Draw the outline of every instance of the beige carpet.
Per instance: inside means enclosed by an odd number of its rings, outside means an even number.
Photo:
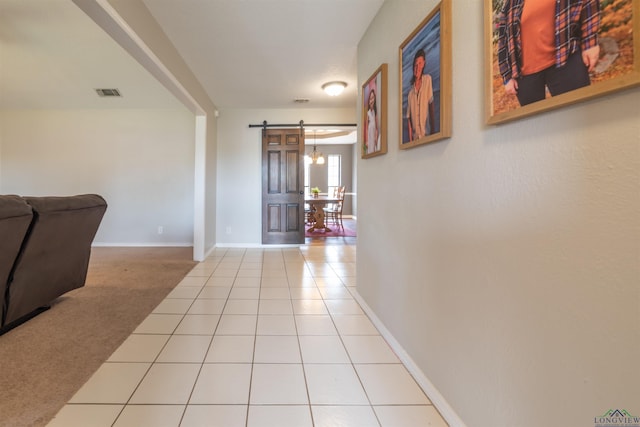
[[[192,248],[93,248],[86,285],[61,297],[45,312],[0,337],[0,427],[45,426],[53,417],[98,368],[196,264],[192,259]]]

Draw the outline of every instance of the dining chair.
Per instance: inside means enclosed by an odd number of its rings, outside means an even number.
[[[335,203],[329,204],[325,207],[323,209],[325,216],[325,222],[331,222],[335,225],[343,229],[342,216],[343,206],[345,191],[345,186],[334,187],[333,197],[339,200]]]

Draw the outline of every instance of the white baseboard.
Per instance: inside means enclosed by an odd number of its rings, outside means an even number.
[[[356,299],[372,322],[396,354],[436,408],[450,427],[467,427],[440,393],[394,337],[366,303],[355,289],[353,293],[355,299]]]
[[[114,243],[94,242],[91,247],[190,247],[194,246],[192,242],[184,243],[124,243]]]
[[[265,245],[267,244],[253,243],[217,243],[214,248],[252,248],[250,249],[259,248],[298,248],[305,244],[271,244]]]

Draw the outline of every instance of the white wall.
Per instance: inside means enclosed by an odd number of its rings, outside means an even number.
[[[482,1],[453,0],[453,137],[443,141],[403,151],[398,150],[398,47],[437,3],[433,1],[387,0],[359,45],[359,81],[365,81],[381,63],[389,63],[389,154],[358,162],[358,292],[419,369],[467,426],[482,427],[592,426],[594,418],[611,408],[626,409],[634,415],[640,414],[640,196],[640,89],[636,88],[496,127],[484,126]]]
[[[194,115],[186,110],[31,110],[27,111],[3,111],[0,115],[2,154],[0,161],[0,194],[43,195],[68,195],[86,193],[102,194],[109,206],[93,243],[104,245],[193,245],[194,133]],[[158,226],[163,226],[163,234],[158,234]]]
[[[215,247],[216,241],[216,227],[217,219],[216,215],[217,205],[217,183],[216,179],[218,164],[217,141],[217,119],[214,113],[206,116],[207,122],[207,133],[212,134],[207,136],[207,140],[205,158],[205,180],[204,178],[205,191],[203,203],[204,203],[204,244],[205,251],[209,251]]]
[[[217,162],[215,155],[217,148],[216,106],[176,49],[141,0],[110,0],[106,1],[90,0],[73,0],[84,11],[172,93],[191,111],[198,116],[198,131],[203,133],[196,138],[195,181],[193,188],[195,207],[194,227],[193,231],[194,259],[201,261],[214,246],[216,238],[215,228],[216,192],[217,183],[215,181]]]
[[[241,109],[221,110],[218,120],[218,153],[217,196],[217,245],[224,246],[260,245],[262,240],[261,231],[261,193],[262,189],[261,138],[261,128],[249,128],[249,124],[260,124],[266,119],[268,123],[277,124],[299,123],[300,119],[309,124],[322,123],[356,123],[355,105],[353,109],[334,109],[330,110],[316,109],[273,109],[269,110]]]

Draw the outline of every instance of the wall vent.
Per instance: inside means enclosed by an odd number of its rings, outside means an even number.
[[[121,97],[121,95],[118,89],[95,89],[97,93],[100,97]]]

